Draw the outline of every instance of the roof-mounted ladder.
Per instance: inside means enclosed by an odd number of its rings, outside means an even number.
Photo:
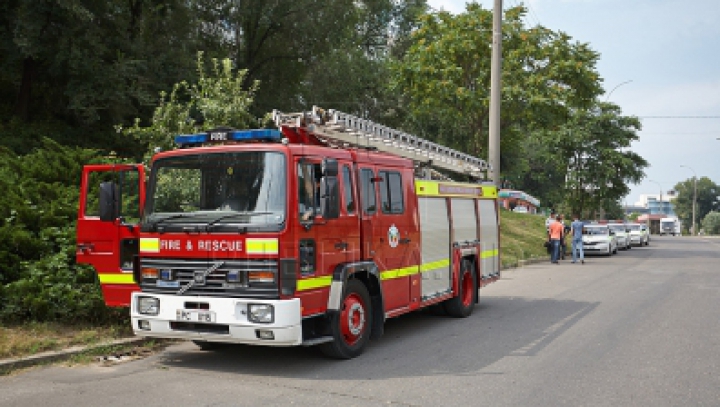
[[[357,147],[372,148],[416,161],[433,167],[471,176],[475,178],[486,178],[486,172],[491,168],[486,161],[407,133],[384,126],[366,119],[332,109],[325,110],[315,106],[311,112],[289,113],[285,114],[277,110],[273,111],[273,119],[278,127],[304,127],[317,138],[331,146],[338,147]]]

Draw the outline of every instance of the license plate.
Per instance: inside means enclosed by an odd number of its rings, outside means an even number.
[[[215,322],[215,313],[211,311],[180,310],[177,310],[176,315],[176,319],[179,321],[196,322],[207,323],[211,323]]]

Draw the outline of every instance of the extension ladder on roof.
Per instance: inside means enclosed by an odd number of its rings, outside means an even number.
[[[357,147],[372,148],[416,161],[436,168],[469,175],[475,178],[485,178],[486,172],[490,167],[486,161],[404,132],[387,127],[359,117],[332,109],[326,110],[314,106],[312,111],[296,113],[283,113],[277,110],[273,110],[273,119],[279,128],[283,126],[294,127],[304,127],[316,137],[331,146],[340,147]]]

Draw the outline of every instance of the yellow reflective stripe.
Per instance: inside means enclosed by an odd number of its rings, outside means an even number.
[[[388,270],[381,272],[381,279],[384,280],[391,279],[400,278],[412,275],[418,273],[418,265],[414,265],[408,267],[397,269]]]
[[[425,272],[434,270],[447,267],[450,265],[450,258],[445,258],[447,259],[443,259],[436,261],[422,264],[421,267],[421,272]]]
[[[482,199],[493,199],[497,198],[497,188],[494,186],[484,186],[476,184],[421,180],[417,180],[415,184],[416,188],[416,194],[420,196],[456,197],[464,197]]]
[[[159,238],[140,238],[139,248],[141,252],[148,252],[157,253],[160,251]]]
[[[123,274],[117,273],[97,273],[101,284],[135,284],[134,279],[132,274],[122,273]]]
[[[246,241],[246,253],[251,254],[278,254],[278,238],[247,238]]]
[[[483,259],[497,256],[499,255],[499,251],[498,249],[494,249],[492,250],[486,250],[481,252],[481,258]]]
[[[323,276],[319,277],[309,278],[298,280],[297,283],[297,291],[301,291],[319,288],[329,287],[332,282],[332,276]]]

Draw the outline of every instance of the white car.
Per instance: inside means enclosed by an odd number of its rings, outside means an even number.
[[[611,223],[607,225],[613,232],[614,230],[617,241],[618,248],[622,250],[627,250],[631,248],[631,241],[629,233],[629,228],[625,224],[619,223]]]
[[[631,245],[640,246],[645,246],[649,245],[649,236],[646,225],[644,225],[637,223],[631,223],[627,225],[630,231],[629,233]]]
[[[527,207],[523,206],[516,206],[513,210],[513,212],[520,213],[529,213]]]
[[[610,256],[610,255],[618,252],[617,240],[613,231],[611,231],[608,225],[594,224],[586,224],[583,229],[583,249],[585,254],[593,254],[595,253]]]

